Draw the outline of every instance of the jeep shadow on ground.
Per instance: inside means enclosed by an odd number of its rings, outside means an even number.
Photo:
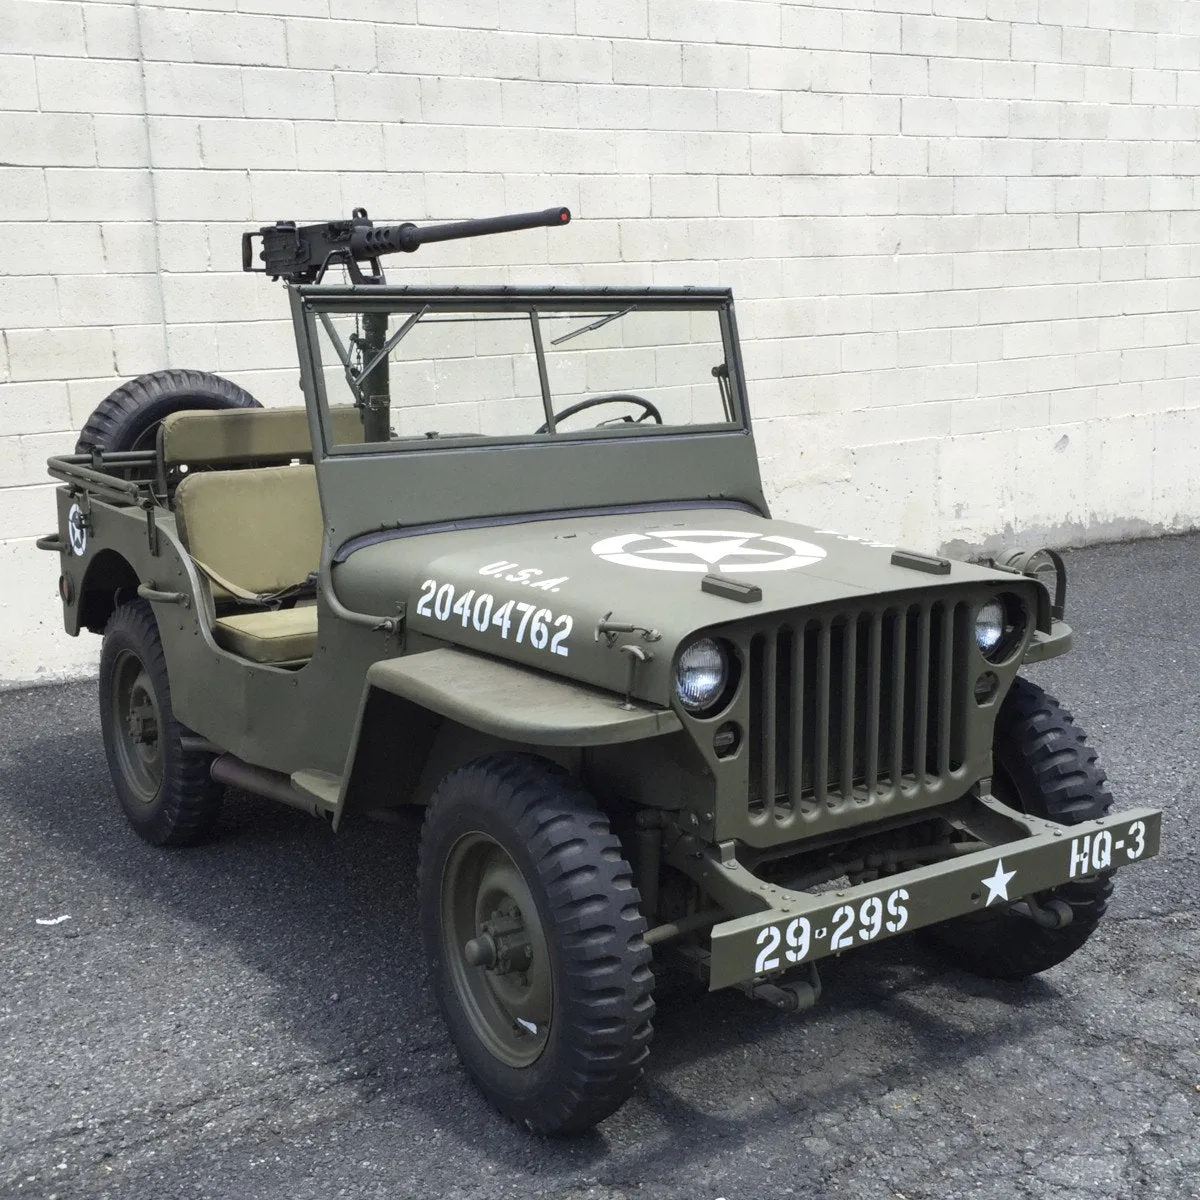
[[[323,824],[258,798],[230,791],[216,832],[197,848],[169,851],[147,846],[127,827],[110,786],[98,731],[89,729],[11,748],[0,762],[0,798],[33,839],[45,843],[47,860],[70,854],[104,893],[124,898],[144,916],[160,909],[186,921],[271,980],[279,1005],[273,1017],[317,1063],[340,1062],[360,1095],[364,1121],[424,1120],[502,1170],[522,1172],[529,1166],[531,1137],[493,1113],[462,1073],[428,991],[417,923],[415,884],[420,813],[404,813],[393,823],[351,822],[336,836]],[[596,1130],[573,1140],[540,1142],[538,1178],[549,1186],[618,1162],[620,1176],[632,1181],[670,1178],[718,1144],[736,1148],[812,1114],[834,1112],[867,1096],[908,1089],[1007,1043],[1021,1041],[1045,1019],[1037,1012],[1060,998],[1050,981],[1005,986],[935,966],[910,939],[899,939],[823,965],[825,998],[807,1015],[787,1016],[732,991],[708,995],[698,983],[665,965],[659,970],[654,1045],[644,1083],[620,1112]],[[940,977],[964,1000],[956,1015],[919,1002]],[[802,1177],[804,1150],[797,1146],[795,1166]]]

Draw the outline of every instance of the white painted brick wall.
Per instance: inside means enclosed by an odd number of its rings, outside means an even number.
[[[990,546],[1011,535],[1077,542],[1200,524],[1200,224],[1200,4],[1190,0],[578,0],[552,5],[522,0],[0,0],[0,233],[19,250],[0,273],[0,682],[78,673],[94,666],[98,643],[60,634],[53,559],[32,547],[54,520],[44,457],[71,448],[78,425],[120,378],[169,364],[222,370],[269,402],[294,401],[296,379],[279,288],[240,274],[238,235],[249,224],[340,215],[361,204],[383,219],[448,219],[566,202],[578,218],[569,230],[434,247],[404,266],[414,281],[725,283],[736,289],[768,491],[779,514],[926,548]]]

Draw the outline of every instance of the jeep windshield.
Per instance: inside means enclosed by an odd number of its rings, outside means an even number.
[[[387,296],[323,296],[305,289],[304,321],[327,451],[336,454],[490,442],[671,436],[744,429],[744,408],[736,356],[731,352],[732,316],[726,293],[712,292],[703,297],[627,290],[540,296],[501,289],[471,293],[388,289]]]

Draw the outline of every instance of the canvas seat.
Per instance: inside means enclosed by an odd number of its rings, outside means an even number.
[[[214,624],[214,636],[219,645],[233,653],[254,662],[263,663],[291,662],[311,658],[316,645],[317,627],[317,610],[314,604],[287,609],[247,612],[219,617]]]
[[[312,451],[307,413],[303,407],[281,407],[268,409],[184,410],[170,414],[163,420],[158,437],[159,456],[166,468],[213,469],[254,466],[285,465],[295,459],[311,461]],[[362,424],[358,410],[351,406],[334,406],[330,412],[335,438],[341,444],[362,439]]]
[[[275,594],[300,585],[318,568],[323,529],[314,468],[310,464],[273,467],[195,472],[184,477],[175,491],[174,508],[180,536],[199,569],[207,576],[214,600],[238,602]],[[316,646],[317,610],[312,604],[288,609],[243,611],[217,617],[213,627],[214,639],[226,649],[258,663],[290,662],[310,658]]]

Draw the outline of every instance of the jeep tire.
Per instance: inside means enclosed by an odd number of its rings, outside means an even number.
[[[997,719],[994,740],[993,791],[1002,802],[1032,815],[1069,825],[1105,816],[1113,802],[1096,754],[1072,716],[1053,696],[1029,681],[1017,678],[1003,701]],[[921,936],[927,946],[950,963],[987,978],[1017,981],[1059,964],[1082,946],[1104,915],[1112,890],[1111,871],[1065,884],[1036,895],[1039,904],[1054,898],[1071,906],[1072,922],[1051,930],[1008,908],[988,909],[925,929]]]
[[[84,425],[76,446],[76,453],[89,453],[93,448],[110,452],[154,449],[158,427],[166,416],[181,410],[211,410],[261,407],[258,401],[241,387],[222,377],[202,371],[183,369],[168,369],[142,375],[123,384],[102,400]]]
[[[561,769],[530,754],[508,754],[479,758],[445,776],[428,807],[421,838],[419,886],[422,933],[435,996],[463,1064],[493,1107],[541,1135],[582,1132],[613,1113],[628,1097],[642,1073],[651,1037],[653,981],[639,896],[618,841],[592,797]]]
[[[210,777],[212,755],[185,748],[183,741],[188,732],[175,718],[171,706],[171,690],[157,624],[149,604],[142,599],[116,607],[104,631],[99,674],[100,719],[106,755],[114,786],[127,819],[137,833],[151,844],[177,846],[196,842],[208,831],[218,815],[224,788]]]

